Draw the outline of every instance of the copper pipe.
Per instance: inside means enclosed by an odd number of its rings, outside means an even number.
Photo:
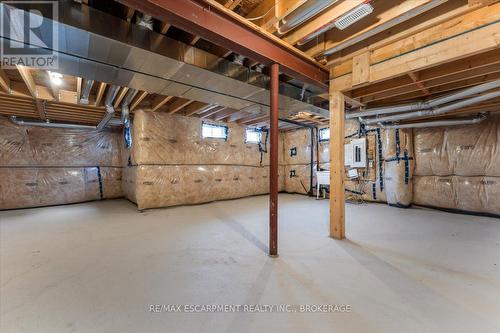
[[[279,109],[278,103],[279,89],[279,65],[275,63],[271,67],[270,105],[270,216],[269,249],[269,256],[278,256],[278,147],[279,131],[278,127]]]

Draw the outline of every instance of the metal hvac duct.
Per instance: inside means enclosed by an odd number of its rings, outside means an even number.
[[[277,25],[277,30],[278,34],[282,35],[287,33],[297,26],[303,23],[332,5],[338,1],[336,0],[309,0],[300,6],[295,10],[280,21]]]
[[[121,121],[125,127],[125,128],[129,128],[130,126],[129,113],[129,106],[132,100],[135,96],[137,92],[138,91],[134,89],[130,89],[127,93],[123,100],[122,104],[121,115]]]
[[[350,112],[345,115],[347,119],[357,118],[376,115],[424,110],[429,110],[440,105],[490,90],[496,88],[500,87],[500,79],[475,86],[474,86],[452,94],[427,101],[385,107],[371,108],[364,111]]]
[[[393,129],[416,128],[426,128],[433,127],[450,126],[467,125],[479,123],[487,118],[487,114],[482,114],[477,117],[466,119],[444,120],[425,122],[406,124],[399,124],[387,125],[379,124],[379,126],[385,129]]]
[[[230,70],[240,65],[229,62],[214,55],[172,39],[90,7],[83,8],[73,1],[63,0],[59,2],[59,22],[54,22],[58,38],[58,44],[46,47],[35,40],[30,41],[32,46],[43,47],[43,51],[52,50],[57,57],[59,64],[58,72],[82,78],[162,95],[174,96],[226,107],[238,110],[252,106],[261,106],[263,114],[269,113],[269,80],[255,79],[266,75],[245,69],[245,75],[230,76]],[[329,112],[323,108],[300,101],[300,89],[289,84],[281,83],[279,99],[280,107],[280,117],[285,118],[303,111],[329,118]],[[7,36],[4,31],[0,31],[0,38],[7,42],[20,46],[24,45],[24,31],[13,31]],[[5,23],[11,26],[23,26],[18,22],[10,22],[10,18],[18,20],[19,15],[7,15],[14,5],[2,3]],[[305,101],[315,96],[308,91]],[[33,47],[34,53],[39,49]]]
[[[421,117],[436,116],[445,114],[451,111],[479,103],[488,100],[495,98],[500,97],[500,91],[496,91],[468,99],[444,106],[436,108],[432,110],[428,110],[406,113],[383,117],[367,119],[362,119],[361,122],[368,125],[373,124],[387,122],[391,122],[403,120],[408,120],[417,118]]]
[[[18,118],[14,116],[12,116],[8,119],[13,123],[20,126],[31,126],[49,128],[60,128],[64,129],[83,130],[97,130],[97,126],[75,124],[65,123],[41,122],[32,121],[24,120]],[[118,120],[113,119],[107,123],[109,125],[118,126],[123,124]]]
[[[119,86],[115,85],[113,85],[109,87],[109,88],[105,98],[105,104],[104,102],[106,113],[101,121],[97,126],[97,130],[101,130],[106,127],[109,122],[113,116],[115,111],[115,110],[112,103],[118,91]]]
[[[94,80],[86,80],[83,87],[81,95],[80,102],[82,104],[88,104],[89,102],[89,94],[90,96],[91,89],[94,83]]]

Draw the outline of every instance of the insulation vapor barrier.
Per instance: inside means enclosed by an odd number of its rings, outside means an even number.
[[[500,215],[500,114],[492,115],[485,121],[474,125],[420,129],[414,129],[415,151],[416,163],[414,185],[414,203],[419,205],[443,208],[474,213],[486,213],[496,215]]]
[[[142,165],[126,168],[124,175],[124,190],[128,199],[136,203],[140,210],[151,208],[156,208],[190,204],[197,204],[220,200],[232,199],[255,195],[265,194],[269,192],[269,172],[268,168],[245,166],[215,165],[185,165],[181,166],[163,165]],[[279,190],[283,190],[282,172],[280,167],[280,179]]]
[[[0,167],[39,166],[69,167],[78,166],[100,166],[121,167],[120,151],[122,144],[121,133],[109,131],[95,131],[60,129],[24,126],[19,126],[12,123],[5,118],[0,118]]]
[[[132,134],[132,146],[130,150],[130,165],[124,170],[123,186],[126,197],[137,204],[139,209],[164,207],[187,204],[196,204],[218,200],[231,199],[269,193],[269,155],[265,150],[265,143],[261,145],[245,143],[245,127],[235,124],[221,124],[228,127],[228,140],[203,138],[201,134],[203,120],[174,115],[139,110],[135,112]],[[284,191],[284,166],[279,167],[279,190]],[[279,159],[282,164],[284,154],[280,154]]]
[[[103,132],[61,129],[52,129],[36,127],[20,126],[10,123],[6,118],[0,118],[0,209],[8,209],[34,207],[63,204],[122,197],[121,180],[122,174],[120,150],[122,145],[120,132],[104,131]]]
[[[107,167],[76,167],[60,168],[44,167],[40,168],[31,167],[27,168],[0,168],[0,209],[9,209],[34,207],[65,204],[122,197],[121,182],[121,168]]]

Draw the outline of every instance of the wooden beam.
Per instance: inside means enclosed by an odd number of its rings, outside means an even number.
[[[176,100],[171,104],[167,106],[166,112],[170,113],[171,114],[175,113],[179,111],[190,104],[194,102],[192,101],[187,99],[181,98],[176,98]]]
[[[46,100],[36,99],[35,102],[35,107],[40,119],[45,121],[47,118],[45,111]]]
[[[352,81],[352,85],[354,86],[365,83],[369,81],[370,57],[369,51],[353,58]]]
[[[190,116],[194,114],[202,112],[206,110],[210,110],[218,105],[210,105],[206,103],[200,102],[195,101],[186,107],[183,112],[185,116]]]
[[[125,17],[126,21],[130,23],[133,16],[135,12],[135,9],[131,7],[127,7],[127,9]]]
[[[29,68],[24,66],[19,65],[15,65],[20,74],[22,78],[32,97],[35,99],[37,98],[36,85],[34,81]]]
[[[409,72],[408,74],[410,78],[414,81],[416,85],[424,94],[424,96],[426,96],[430,95],[430,93],[428,89],[425,86],[419,79],[417,75],[418,74],[412,73],[414,72]]]
[[[104,92],[106,88],[107,84],[103,82],[102,81],[99,85],[98,90],[96,97],[95,104],[93,105],[98,106],[99,106],[100,103],[104,94]]]
[[[318,55],[325,50],[335,48],[342,49],[360,42],[372,36],[371,31],[378,29],[380,33],[396,25],[401,23],[402,18],[407,17],[413,13],[424,12],[422,6],[427,5],[428,9],[423,7],[428,10],[432,10],[436,5],[429,6],[429,3],[435,0],[412,0],[393,3],[391,1],[375,5],[375,12],[370,15],[368,25],[365,24],[362,29],[357,30],[355,33],[348,32],[351,30],[340,31],[337,29],[333,29],[325,33],[325,42],[322,49],[318,48],[311,50],[307,50],[307,54],[314,56]],[[446,2],[446,0],[441,0],[441,4]]]
[[[76,103],[80,103],[79,102],[81,98],[82,82],[83,81],[82,78],[78,77],[77,78],[76,89],[76,93],[77,99]]]
[[[173,98],[173,96],[166,96],[158,95],[153,101],[151,109],[152,111],[156,111],[157,110]]]
[[[374,61],[372,53],[370,61],[370,67],[369,82],[374,83],[389,79],[412,72],[423,70],[428,68],[496,49],[500,44],[500,39],[498,36],[498,30],[500,27],[500,20],[466,32],[464,32],[453,37],[445,39],[439,42],[434,42],[428,45],[400,55],[396,57],[392,57],[381,62]],[[352,88],[352,73],[333,78],[331,81],[335,90],[344,91],[348,90]]]
[[[226,109],[219,110],[217,114],[215,115],[214,120],[216,121],[220,121],[225,118],[236,112],[237,112],[237,110],[229,108],[224,108]]]
[[[311,20],[306,23],[283,38],[284,41],[292,45],[294,45],[298,42],[305,37],[322,28],[327,24],[331,22],[343,14],[364,3],[364,0],[351,0],[347,1],[343,1],[336,4],[331,7],[318,16],[317,19]]]
[[[344,192],[345,188],[344,183],[344,126],[345,108],[344,95],[340,92],[330,88],[330,149],[330,158],[331,162],[330,171],[330,237],[337,239],[341,239],[345,238],[345,199]]]
[[[273,10],[275,5],[275,0],[264,0],[245,17],[248,19],[252,19],[251,22],[259,26],[263,29],[266,30],[273,26],[278,21],[275,15],[275,10]]]
[[[7,93],[10,94],[11,92],[10,83],[10,79],[2,69],[0,69],[0,85],[3,90]]]
[[[170,28],[171,26],[172,25],[167,22],[162,22],[160,28],[160,33],[162,34],[166,34]]]
[[[479,54],[466,59],[462,59],[439,66],[418,72],[418,77],[421,82],[425,82],[425,86],[429,88],[450,82],[454,82],[479,75],[486,75],[491,73],[500,71],[500,49],[488,52]],[[351,91],[351,96],[356,99],[363,98],[372,98],[377,99],[379,96],[383,98],[414,91],[415,87],[414,82],[405,76],[401,76],[392,80],[386,81],[366,87],[358,88]]]
[[[119,107],[121,102],[125,96],[127,92],[130,89],[127,87],[121,87],[117,94],[115,98],[114,104],[114,108],[118,108]]]
[[[234,10],[241,2],[243,0],[229,0],[223,5],[230,10]]]
[[[224,109],[226,108],[221,106],[216,106],[216,107],[212,109],[207,111],[200,115],[200,118],[207,118],[219,112]]]
[[[130,111],[132,111],[147,97],[149,93],[146,91],[142,91],[135,96],[131,103],[130,107]]]
[[[431,13],[437,12],[434,17],[429,14],[423,16],[426,20],[411,26],[407,24],[409,26],[402,30],[398,26],[385,32],[386,38],[383,39],[374,43],[370,43],[370,39],[357,46],[359,49],[350,53],[347,49],[347,54],[341,57],[336,54],[328,57],[327,66],[334,66],[338,68],[340,64],[345,64],[356,55],[369,51],[375,50],[397,42],[433,28],[434,27],[453,20],[477,9],[478,8],[471,8],[466,4],[457,7],[457,2],[449,1],[444,5],[439,7]],[[350,71],[350,67],[342,73],[338,73],[341,75],[345,74]],[[337,73],[334,77],[338,77]],[[427,18],[428,15],[432,18]],[[452,26],[456,24],[451,24]]]

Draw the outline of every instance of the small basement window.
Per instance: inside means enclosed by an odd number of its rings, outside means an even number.
[[[202,123],[202,138],[207,138],[222,139],[227,140],[228,136],[228,128],[227,126],[217,125],[206,123]]]
[[[330,137],[330,128],[328,127],[324,127],[326,128],[321,128],[319,131],[319,142],[322,142],[329,141]]]
[[[258,129],[254,128],[247,128],[246,130],[246,134],[245,143],[251,143],[258,144],[262,142],[262,131]]]

